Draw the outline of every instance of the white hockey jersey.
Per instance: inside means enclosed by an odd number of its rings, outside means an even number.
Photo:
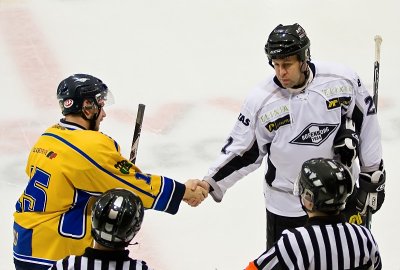
[[[264,192],[266,207],[270,212],[283,216],[294,217],[305,215],[298,197],[292,194],[293,184],[297,177],[303,162],[311,158],[321,157],[328,158],[334,158],[333,141],[341,123],[342,115],[352,118],[360,135],[360,147],[359,158],[361,171],[368,172],[378,170],[382,157],[381,135],[375,108],[372,97],[364,86],[356,73],[344,66],[330,63],[309,63],[313,78],[304,90],[298,93],[293,93],[282,87],[276,77],[271,76],[251,92],[242,106],[238,119],[223,148],[220,155],[210,168],[204,179],[213,187],[211,194],[215,201],[221,201],[227,189],[248,174],[255,170],[261,165],[264,158],[265,167]]]

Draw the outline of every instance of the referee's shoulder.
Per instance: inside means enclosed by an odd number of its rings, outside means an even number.
[[[130,258],[131,262],[131,268],[129,269],[138,270],[136,269],[147,270],[153,270],[153,268],[149,267],[147,263],[145,261],[138,259],[134,259]]]

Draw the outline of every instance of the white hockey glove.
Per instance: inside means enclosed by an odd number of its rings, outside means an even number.
[[[333,144],[335,154],[340,156],[340,161],[348,167],[351,167],[354,161],[358,157],[359,138],[358,134],[355,129],[355,123],[349,118],[344,118],[335,137],[334,142],[334,146]]]

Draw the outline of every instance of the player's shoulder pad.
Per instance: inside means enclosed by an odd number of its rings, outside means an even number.
[[[344,64],[339,63],[335,62],[312,62],[315,64],[316,68],[316,75],[317,77],[323,75],[323,76],[327,76],[329,78],[341,78],[350,80],[355,81],[359,78],[358,74],[350,67]]]
[[[275,75],[271,75],[264,80],[258,84],[252,89],[248,95],[245,100],[244,106],[247,110],[252,111],[255,113],[263,106],[267,106],[272,103],[278,100],[289,98],[287,91],[282,91],[282,88],[275,83],[273,79]]]
[[[118,150],[116,151],[120,151],[120,147],[118,143],[111,137],[108,135],[104,133],[99,131],[95,131],[85,130],[86,131],[82,131],[82,136],[86,141],[91,143],[96,144],[100,147],[112,148]]]

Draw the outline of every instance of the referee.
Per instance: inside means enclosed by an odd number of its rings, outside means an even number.
[[[326,269],[338,270],[343,269],[382,269],[381,259],[377,245],[369,229],[365,227],[348,223],[341,213],[345,206],[347,198],[352,192],[353,186],[353,180],[351,174],[346,167],[337,161],[330,159],[317,158],[305,161],[294,187],[294,194],[299,195],[303,208],[307,212],[309,219],[306,226],[285,230],[275,245],[249,264],[245,270],[266,269],[313,269],[317,270]]]
[[[129,257],[129,250],[126,248],[140,229],[143,220],[144,212],[143,204],[140,198],[132,192],[128,190],[115,188],[104,193],[96,200],[92,210],[92,235],[94,239],[94,246],[86,248],[84,254],[80,256],[72,255],[68,256],[62,260],[57,261],[49,270],[150,270],[145,261],[133,259]]]

